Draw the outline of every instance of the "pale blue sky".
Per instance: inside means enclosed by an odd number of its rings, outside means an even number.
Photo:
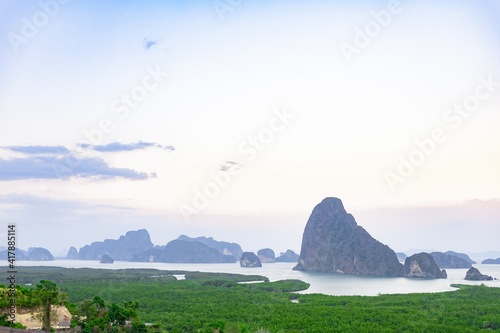
[[[127,230],[145,228],[151,231],[154,244],[164,244],[182,233],[238,242],[249,251],[271,246],[275,251],[299,250],[303,228],[313,207],[327,196],[338,196],[362,226],[394,249],[427,248],[479,251],[498,250],[498,239],[492,236],[472,242],[469,249],[456,237],[431,242],[422,240],[430,231],[441,234],[456,222],[466,234],[499,234],[500,167],[498,126],[500,121],[499,6],[497,1],[358,1],[250,1],[232,2],[235,7],[213,6],[224,2],[90,1],[46,1],[23,3],[8,1],[0,4],[0,208],[1,219],[18,223],[26,246],[44,246],[57,251],[124,234]],[[457,207],[473,213],[472,200],[484,201],[484,215],[479,219],[472,213],[456,218]],[[425,231],[414,218],[405,219],[401,211],[411,214],[421,208]],[[471,112],[458,113],[453,107],[477,100]],[[418,150],[431,139],[436,140],[426,156]],[[401,236],[409,229],[423,236],[408,240]],[[407,171],[399,158],[418,161]],[[359,31],[368,31],[367,45],[361,45]],[[212,191],[211,198],[199,200],[198,192]],[[52,231],[40,239],[40,224]],[[345,45],[358,49],[346,58]],[[60,237],[79,229],[78,237]],[[66,158],[65,149],[78,159]],[[100,231],[83,231],[95,225]]]

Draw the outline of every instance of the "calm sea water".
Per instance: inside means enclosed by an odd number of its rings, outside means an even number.
[[[311,284],[310,288],[300,293],[320,293],[330,295],[357,295],[374,296],[378,294],[410,293],[425,292],[438,292],[455,290],[449,285],[457,283],[461,284],[478,285],[482,283],[492,287],[500,287],[500,270],[500,265],[474,265],[483,274],[489,275],[499,280],[476,282],[463,280],[468,269],[447,269],[448,279],[419,279],[361,276],[293,271],[292,269],[295,263],[265,263],[259,268],[241,268],[239,263],[229,264],[181,264],[159,263],[141,263],[116,261],[112,264],[101,264],[97,261],[77,260],[69,260],[61,259],[49,262],[43,262],[23,261],[17,262],[18,266],[56,266],[70,268],[80,268],[85,267],[103,269],[146,268],[151,268],[165,270],[175,270],[232,273],[245,274],[256,274],[266,276],[272,281],[287,279],[299,279]]]

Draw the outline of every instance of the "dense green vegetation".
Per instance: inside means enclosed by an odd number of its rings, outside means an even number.
[[[269,279],[266,277],[258,275],[244,275],[240,274],[220,273],[191,272],[187,272],[184,277],[188,280],[222,280],[236,282],[260,281],[269,282]]]
[[[72,303],[68,304],[68,308],[74,316],[72,320],[72,326],[79,326],[82,333],[109,332],[117,333],[121,332],[140,333],[146,333],[148,330],[144,322],[139,319],[136,311],[139,307],[138,301],[125,301],[123,306],[116,303],[110,303],[96,295],[92,300],[85,300],[81,301],[77,304]],[[154,325],[151,330],[157,331],[158,327]]]
[[[66,304],[66,295],[60,291],[56,284],[50,281],[42,280],[34,288],[24,288],[19,285],[13,285],[6,289],[2,284],[0,287],[0,309],[3,312],[8,312],[16,307],[18,309],[33,309],[33,312],[40,311],[38,316],[42,323],[42,328],[45,330],[50,330],[52,321],[52,314],[51,305],[62,305]],[[0,326],[7,326],[21,328],[25,328],[19,323],[13,323],[6,313],[0,316]],[[10,303],[15,300],[15,304]]]
[[[33,308],[41,305],[41,301],[36,297],[34,288],[26,288],[20,285],[16,285],[15,295],[16,305],[25,308]],[[7,290],[3,284],[0,288],[0,309],[5,309],[9,307],[10,302],[9,297],[6,297],[8,293],[8,288]]]
[[[106,269],[76,268],[43,267],[18,267],[18,273],[16,279],[17,283],[24,284],[37,284],[42,280],[48,280],[57,284],[68,282],[73,282],[77,281],[86,283],[89,282],[100,282],[119,281],[123,282],[143,280],[147,281],[158,280],[176,280],[172,275],[177,274],[184,274],[188,272],[184,271],[162,271],[154,269],[120,269],[116,270]]]
[[[120,304],[133,300],[140,304],[135,313],[145,322],[153,323],[159,326],[147,328],[151,332],[161,331],[182,332],[213,332],[218,329],[222,332],[255,332],[262,328],[270,332],[473,332],[500,331],[500,288],[490,288],[483,286],[460,286],[459,290],[450,292],[388,295],[373,297],[351,296],[329,296],[318,294],[298,294],[289,291],[302,289],[308,285],[298,280],[244,284],[234,283],[245,278],[237,275],[204,273],[186,274],[189,279],[175,281],[168,273],[183,274],[179,272],[144,270],[105,271],[101,270],[79,270],[53,269],[47,273],[54,276],[60,273],[58,286],[66,293],[69,301],[78,304],[91,300],[96,296],[106,300],[108,309],[113,303]],[[37,268],[37,278],[47,279],[41,268]],[[298,298],[299,304],[290,302]],[[26,272],[18,272],[21,277]]]
[[[269,282],[250,284],[246,284],[242,286],[253,290],[259,290],[271,292],[291,292],[300,291],[308,289],[310,285],[300,280],[292,280],[284,280],[273,282]]]
[[[85,333],[111,332],[116,333],[146,333],[150,331],[155,332],[159,331],[158,326],[150,324],[149,331],[144,322],[139,319],[136,311],[140,304],[136,301],[125,301],[122,306],[114,302],[110,303],[98,296],[94,296],[93,300],[84,300],[77,303],[67,303],[66,294],[61,291],[54,282],[42,280],[36,286],[27,288],[17,285],[11,291],[0,284],[0,326],[7,326],[17,328],[25,328],[22,324],[12,322],[12,318],[5,312],[10,313],[10,303],[14,299],[17,311],[29,310],[34,317],[40,320],[43,330],[53,332],[52,326],[58,322],[53,317],[58,313],[50,306],[66,306],[73,316],[71,324],[72,327],[79,326],[78,332]]]
[[[4,315],[0,315],[0,326],[6,327],[19,328],[23,329],[25,328],[22,324],[18,323],[12,323],[9,319],[7,314],[2,314]]]

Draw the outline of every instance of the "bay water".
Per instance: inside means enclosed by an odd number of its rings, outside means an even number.
[[[350,295],[373,296],[380,294],[438,292],[455,290],[450,284],[484,285],[492,287],[500,287],[500,265],[486,265],[478,264],[472,265],[479,269],[482,274],[489,275],[499,280],[487,281],[466,281],[464,278],[468,269],[447,269],[448,279],[419,279],[333,274],[314,272],[293,271],[294,263],[264,263],[262,267],[249,268],[240,266],[239,262],[235,263],[213,264],[185,264],[165,263],[131,262],[116,261],[112,264],[100,264],[99,261],[57,259],[53,261],[18,261],[17,266],[52,266],[70,268],[118,269],[135,268],[149,268],[163,270],[197,271],[204,272],[245,274],[250,275],[262,275],[267,277],[272,281],[287,279],[298,279],[311,284],[310,288],[299,293],[319,293],[329,295]]]

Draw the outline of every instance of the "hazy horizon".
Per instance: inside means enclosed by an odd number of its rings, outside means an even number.
[[[271,247],[277,254],[288,249],[300,252],[302,233],[312,209],[326,197],[340,197],[348,213],[375,238],[398,252],[414,248],[464,252],[500,251],[500,137],[498,133],[500,96],[500,5],[494,1],[363,1],[352,3],[341,1],[218,1],[162,2],[44,0],[30,3],[8,2],[0,3],[0,93],[0,220],[0,246],[5,245],[8,223],[17,224],[18,248],[43,247],[55,252],[117,237],[130,230],[148,229],[154,244],[163,245],[182,234],[239,243],[245,251]]]
[[[479,238],[487,241],[489,236],[494,243],[496,235],[492,234],[484,235],[482,229],[463,229],[468,227],[458,224],[453,228],[448,224],[422,227],[419,223],[421,217],[430,214],[451,219],[465,215],[478,214],[487,223],[493,227],[496,220],[487,218],[490,216],[497,216],[498,202],[469,202],[468,205],[445,207],[416,207],[411,212],[408,208],[400,209],[377,209],[358,211],[358,218],[354,215],[357,223],[369,232],[371,236],[392,248],[396,252],[403,252],[409,255],[423,251],[429,252],[434,251],[445,252],[449,250],[477,255],[481,253],[492,252],[500,253],[499,247],[487,248],[472,247],[468,240],[472,238]],[[115,230],[107,230],[101,235],[108,235],[103,238],[93,238],[89,235],[84,239],[78,239],[71,237],[75,234],[65,234],[65,239],[57,245],[42,246],[40,241],[36,241],[32,244],[25,244],[24,238],[20,238],[21,249],[26,250],[30,247],[45,247],[58,257],[65,256],[70,247],[74,245],[77,249],[95,242],[101,242],[107,239],[117,239],[127,232],[142,229],[148,230],[153,244],[161,246],[183,234],[193,238],[204,236],[213,238],[218,241],[222,241],[238,243],[244,251],[251,251],[256,253],[261,248],[272,248],[275,252],[276,256],[290,249],[300,254],[302,234],[307,222],[307,217],[301,230],[272,230],[268,233],[262,234],[263,228],[254,228],[255,233],[261,232],[261,239],[249,239],[246,232],[252,229],[247,227],[240,228],[241,233],[232,228],[213,228],[209,226],[203,229],[205,233],[198,227],[192,232],[183,232],[179,229],[177,235],[174,230],[165,236],[158,230],[145,227],[129,225]],[[442,232],[448,232],[448,234],[461,244],[450,248],[447,243],[442,242]],[[389,230],[384,228],[404,220],[409,223]],[[407,235],[416,236],[418,240],[412,243],[408,243]],[[18,226],[19,234],[24,235],[24,228]],[[286,237],[280,242],[275,239]],[[476,256],[476,258],[487,259],[482,256]],[[414,247],[406,246],[415,243]],[[433,234],[429,234],[429,230],[433,230]],[[250,219],[245,222],[250,224]]]

